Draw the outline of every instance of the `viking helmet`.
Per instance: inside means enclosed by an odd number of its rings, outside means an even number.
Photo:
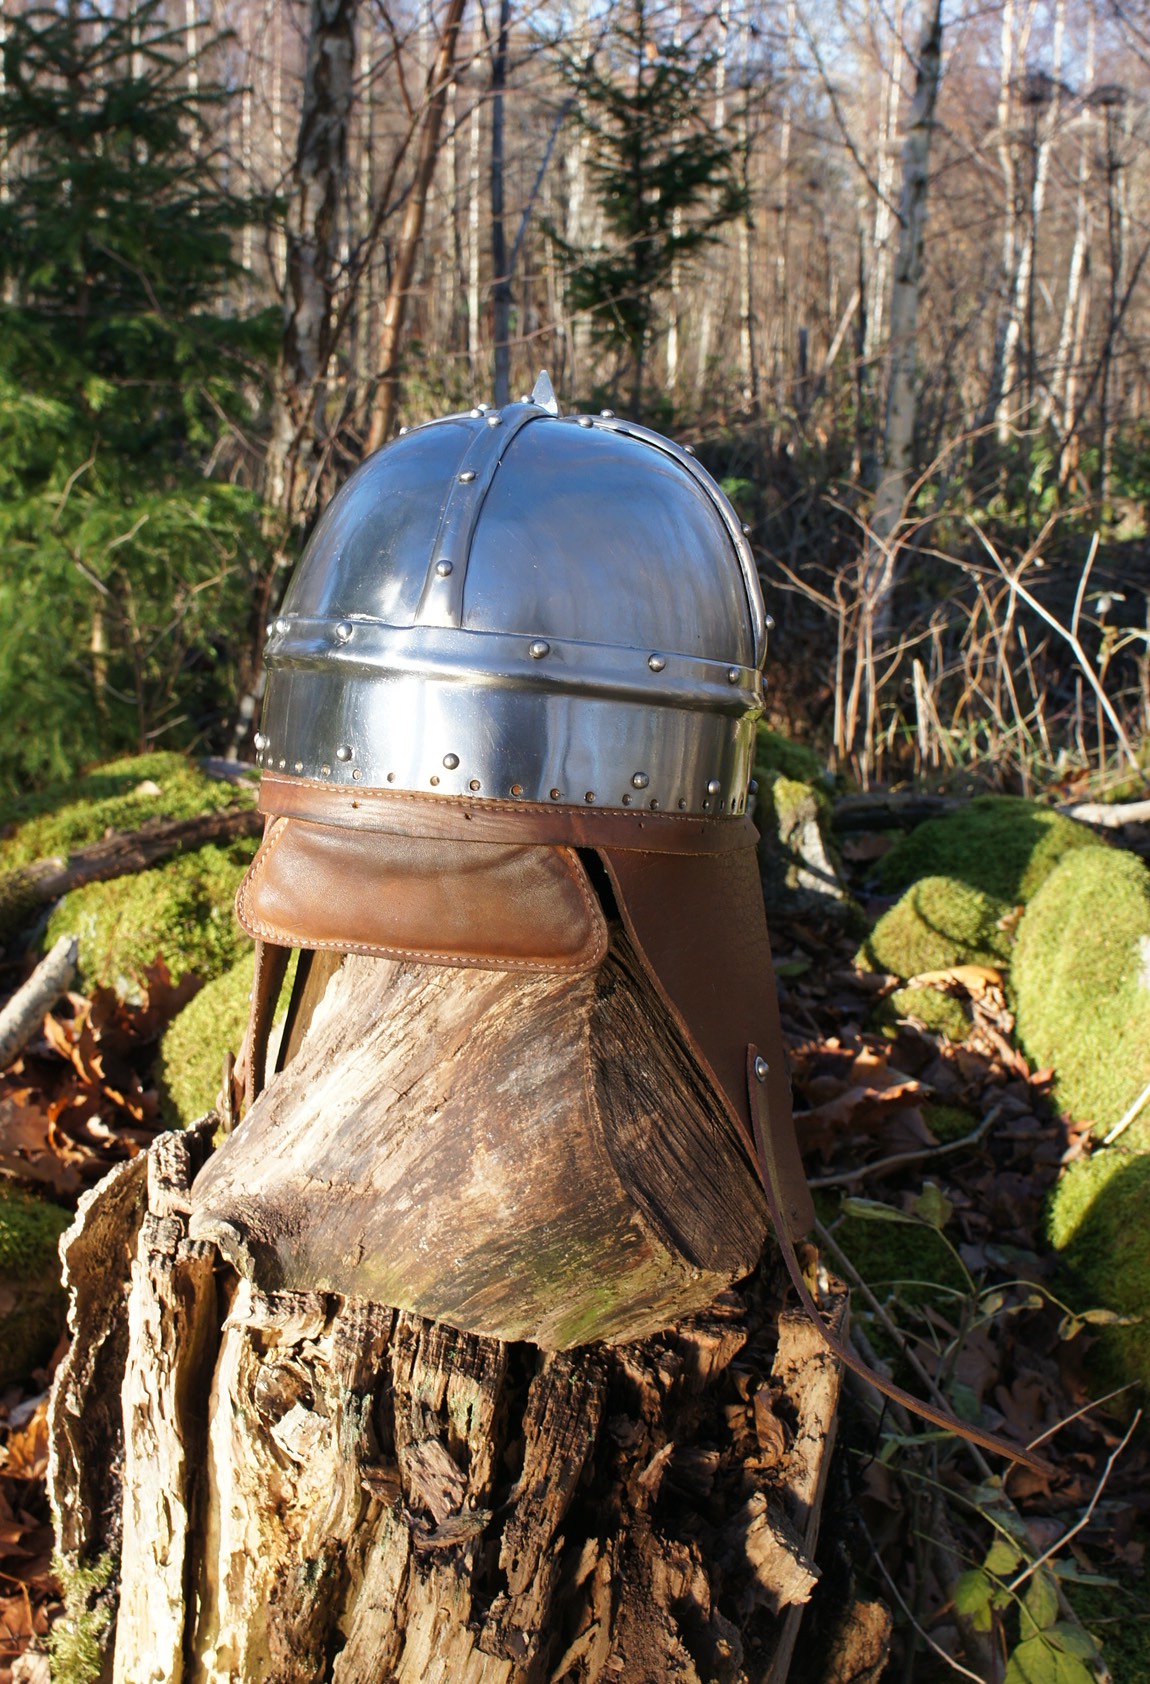
[[[543,971],[586,971],[603,961],[612,903],[704,1072],[749,1141],[746,1047],[780,1042],[748,799],[767,625],[753,558],[731,504],[688,450],[610,413],[561,417],[546,375],[529,398],[500,410],[482,406],[413,429],[364,462],[331,502],[308,545],[268,639],[266,704],[256,744],[268,833],[236,901],[241,924],[263,943],[370,953],[429,963]],[[771,1067],[771,1113],[794,1231],[809,1227],[810,1207],[794,1142],[780,1045]]]

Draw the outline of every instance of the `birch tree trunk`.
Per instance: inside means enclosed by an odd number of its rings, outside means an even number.
[[[905,510],[913,469],[917,387],[916,375],[917,323],[928,193],[930,145],[940,73],[942,33],[941,0],[926,0],[917,60],[915,90],[904,139],[899,238],[891,291],[886,410],[881,467],[863,569],[860,626],[860,653],[867,691],[865,758],[869,763],[875,704],[873,689],[876,654],[889,640],[898,551],[895,536]]]
[[[817,1570],[812,1563],[838,1397],[838,1366],[808,1321],[781,1311],[769,1265],[748,1277],[738,1255],[762,1233],[762,1195],[622,937],[596,978],[528,978],[350,959],[316,991],[310,1023],[289,1030],[289,1064],[214,1157],[212,1116],[192,1132],[165,1136],[86,1197],[65,1246],[74,1340],[53,1394],[51,1478],[62,1552],[71,1564],[114,1556],[106,1646],[117,1684],[317,1684],[586,1684],[784,1682]],[[473,1324],[566,1316],[568,1335],[539,1342],[457,1330],[414,1309],[471,1284]],[[380,1270],[405,1306],[331,1285],[346,1268]],[[581,1345],[574,1310],[607,1339]],[[838,1326],[846,1303],[838,1292],[825,1305]]]
[[[383,307],[379,349],[380,376],[366,446],[368,454],[381,447],[393,433],[398,406],[404,321],[421,239],[428,196],[437,160],[448,87],[453,81],[458,36],[465,0],[449,0],[438,44],[427,78],[426,97],[413,179],[406,202],[391,279]]]

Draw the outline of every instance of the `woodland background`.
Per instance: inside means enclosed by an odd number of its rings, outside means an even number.
[[[358,459],[397,430],[448,409],[517,396],[547,366],[563,406],[611,406],[690,441],[732,494],[758,549],[780,634],[771,666],[771,709],[857,776],[963,771],[1018,789],[1078,769],[1132,768],[1148,703],[1145,518],[1150,17],[1116,0],[999,0],[989,5],[842,0],[594,5],[166,0],[36,8],[6,0],[0,112],[0,642],[0,781],[14,793],[126,748],[242,749],[254,723],[264,628],[316,511]]]

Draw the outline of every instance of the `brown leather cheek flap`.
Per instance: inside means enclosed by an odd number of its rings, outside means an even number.
[[[607,952],[607,925],[582,864],[573,849],[538,845],[507,845],[389,835],[280,818],[271,827],[236,897],[237,918],[249,935],[283,945],[357,952],[429,963],[497,969],[577,972],[595,968]]]

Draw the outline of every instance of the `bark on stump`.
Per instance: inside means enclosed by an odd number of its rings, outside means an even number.
[[[803,1317],[782,1312],[769,1264],[747,1277],[765,1228],[762,1200],[731,1128],[619,935],[604,968],[586,979],[528,978],[349,958],[330,981],[319,972],[286,1069],[214,1156],[215,1119],[161,1140],[87,1196],[65,1246],[75,1339],[54,1391],[52,1483],[65,1562],[115,1557],[106,1676],[127,1684],[231,1681],[452,1684],[783,1680],[817,1570],[811,1564],[839,1391],[838,1365]]]

